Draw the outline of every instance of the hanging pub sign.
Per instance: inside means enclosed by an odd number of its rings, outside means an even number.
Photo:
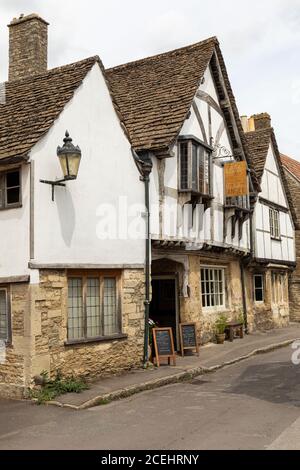
[[[199,357],[199,348],[197,340],[197,330],[196,323],[181,323],[179,326],[180,330],[181,352],[183,357],[186,350],[195,350]]]
[[[154,358],[157,366],[159,367],[161,359],[168,359],[168,363],[170,366],[170,360],[172,359],[174,367],[176,364],[176,360],[174,346],[173,335],[172,328],[153,328],[152,332],[153,334]]]
[[[239,162],[229,163],[224,164],[224,169],[225,191],[225,197],[233,197],[244,196],[248,195],[248,187],[247,168],[247,164],[244,160],[243,162]]]

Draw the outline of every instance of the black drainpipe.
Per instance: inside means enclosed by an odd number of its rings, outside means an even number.
[[[150,227],[150,190],[149,186],[150,180],[150,174],[152,170],[152,163],[151,158],[148,152],[144,152],[138,155],[132,148],[132,153],[141,174],[140,180],[144,182],[145,192],[146,223],[145,252],[145,299],[144,303],[145,309],[144,343],[144,350],[143,361],[145,369],[148,363],[149,326],[150,293],[151,280],[150,267],[150,248],[151,244]]]
[[[247,308],[245,284],[244,271],[244,264],[243,259],[240,259],[240,267],[241,279],[242,295],[243,309],[243,313],[245,329],[246,334],[249,334],[248,325]]]

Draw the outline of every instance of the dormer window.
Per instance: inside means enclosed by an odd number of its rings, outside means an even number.
[[[210,194],[210,176],[211,172],[210,168],[211,158],[211,151],[209,148],[193,139],[181,140],[179,143],[179,187],[180,191],[195,193],[200,195],[209,196]]]
[[[0,209],[19,207],[21,204],[21,174],[20,169],[11,170],[0,172]]]

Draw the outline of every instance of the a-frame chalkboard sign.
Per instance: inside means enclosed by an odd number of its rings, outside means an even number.
[[[174,367],[176,364],[176,359],[174,347],[173,335],[172,328],[153,328],[152,332],[153,334],[154,355],[154,359],[158,368],[160,365],[161,359],[168,359],[168,363],[170,366],[170,360],[172,359]]]
[[[199,348],[197,338],[197,330],[196,323],[182,323],[179,325],[180,333],[180,340],[182,357],[184,354],[185,350],[195,350],[199,357]]]

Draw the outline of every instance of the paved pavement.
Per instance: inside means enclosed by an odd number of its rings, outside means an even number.
[[[243,340],[237,339],[232,343],[226,341],[224,345],[209,344],[200,348],[200,356],[192,355],[184,357],[178,356],[176,366],[167,367],[163,365],[159,368],[155,368],[151,370],[137,370],[117,376],[99,380],[92,384],[89,390],[87,390],[80,394],[67,394],[57,398],[58,404],[76,407],[87,407],[96,403],[98,404],[107,399],[111,400],[111,397],[128,396],[139,391],[154,388],[166,383],[174,383],[182,379],[182,376],[188,373],[194,376],[210,368],[222,367],[225,363],[238,361],[242,359],[246,356],[257,352],[258,350],[271,347],[300,337],[300,324],[296,323],[286,328],[273,330],[264,333],[260,332],[245,336]]]
[[[127,399],[82,411],[78,411],[50,406],[39,406],[26,402],[0,401],[0,449],[163,449],[266,449],[270,448],[283,449],[287,448],[300,449],[300,365],[293,365],[291,358],[293,351],[290,346],[267,354],[256,356],[211,374],[199,377],[187,383],[176,384],[139,394]]]

